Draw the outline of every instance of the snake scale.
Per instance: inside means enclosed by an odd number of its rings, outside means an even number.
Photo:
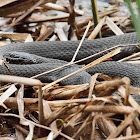
[[[38,74],[58,67],[66,64],[70,62],[75,52],[80,41],[52,41],[54,42],[46,41],[41,41],[39,42],[18,43],[14,43],[0,47],[0,58],[6,57],[8,60],[8,57],[16,57],[12,58],[19,61],[23,59],[25,60],[29,58],[31,62],[31,64],[8,64],[9,68],[14,75],[29,77],[31,77]],[[86,71],[81,72],[60,82],[61,85],[77,84],[81,84],[85,83],[90,82],[91,75],[97,73],[101,73],[106,74],[113,78],[117,76],[122,77],[127,76],[131,79],[131,83],[133,86],[140,87],[140,66],[134,64],[130,64],[122,62],[115,62],[118,60],[132,54],[140,51],[139,47],[133,46],[128,46],[126,47],[122,47],[121,52],[112,58],[114,61],[107,62],[103,62],[94,66],[90,68]],[[75,60],[79,60],[83,58],[87,57],[96,53],[112,47],[121,44],[134,44],[139,42],[136,33],[127,33],[127,34],[99,39],[91,40],[85,40],[82,45]],[[51,82],[62,77],[71,73],[81,68],[81,65],[75,65],[70,66],[43,76],[39,77],[40,80],[44,82]],[[8,70],[4,66],[0,66],[0,74],[9,74]],[[96,59],[102,55],[95,57],[81,63],[79,64],[86,64]],[[23,52],[23,57],[19,58],[21,52]],[[32,62],[36,62],[33,65]],[[31,56],[27,54],[32,54]]]

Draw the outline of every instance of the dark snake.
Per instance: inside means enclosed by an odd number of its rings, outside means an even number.
[[[22,60],[27,61],[28,64],[8,64],[10,71],[15,75],[29,77],[31,77],[38,74],[58,67],[66,64],[70,62],[75,52],[80,41],[39,41],[41,42],[18,43],[14,43],[0,47],[0,58],[4,57],[8,60],[12,59],[22,63]],[[135,46],[127,46],[121,48],[121,52],[112,58],[113,61],[109,61],[103,62],[94,66],[90,68],[85,71],[79,73],[60,82],[61,85],[80,84],[89,83],[92,75],[96,73],[102,73],[107,75],[113,78],[116,77],[122,77],[126,76],[130,78],[132,86],[140,87],[140,66],[133,64],[126,63],[122,62],[115,62],[118,60],[140,51],[139,47]],[[99,52],[120,44],[134,44],[139,42],[136,33],[127,33],[127,34],[99,39],[91,40],[85,40],[82,45],[75,60],[79,60]],[[37,78],[44,82],[50,82],[54,81],[71,73],[81,68],[81,65],[73,65],[48,74]],[[3,64],[0,69],[0,74],[10,74]],[[79,64],[87,64],[100,57],[105,54],[89,59]],[[20,52],[22,53],[20,58]]]

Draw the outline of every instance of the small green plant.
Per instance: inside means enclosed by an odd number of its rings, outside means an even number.
[[[136,4],[136,8],[137,9],[133,8],[131,0],[125,0],[128,6],[129,11],[130,11],[133,24],[137,32],[139,40],[140,40],[140,0],[135,0]]]

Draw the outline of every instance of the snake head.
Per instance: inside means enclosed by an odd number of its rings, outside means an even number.
[[[6,52],[3,56],[6,60],[8,62],[12,64],[35,64],[39,63],[38,60],[38,59],[35,55],[26,53],[24,52],[19,52],[14,51],[10,52]]]

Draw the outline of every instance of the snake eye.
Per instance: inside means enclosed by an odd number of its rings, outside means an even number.
[[[36,63],[36,59],[33,59],[33,63]]]
[[[14,55],[12,54],[9,55],[11,56],[9,57],[14,58]]]

